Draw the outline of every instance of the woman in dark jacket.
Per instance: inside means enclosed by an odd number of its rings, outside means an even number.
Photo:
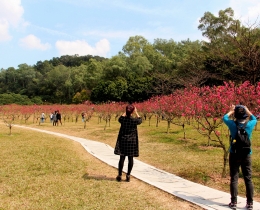
[[[122,172],[124,164],[125,158],[127,155],[128,157],[128,169],[126,177],[126,181],[130,182],[130,174],[134,164],[133,157],[138,157],[139,155],[139,145],[138,138],[137,125],[141,124],[142,123],[142,119],[141,118],[137,112],[137,110],[132,104],[126,106],[126,112],[120,116],[119,120],[118,120],[121,125],[118,136],[114,152],[114,154],[119,155],[120,155],[120,157],[118,165],[118,175],[116,178],[117,181],[121,181]],[[137,118],[132,117],[132,115],[135,111]]]

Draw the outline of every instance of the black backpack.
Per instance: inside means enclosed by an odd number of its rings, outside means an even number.
[[[240,155],[248,155],[251,151],[251,142],[247,133],[245,130],[245,128],[247,124],[247,122],[246,121],[242,127],[239,126],[237,121],[235,121],[237,127],[237,131],[235,139],[233,139],[231,138],[232,141],[231,142],[232,151]]]

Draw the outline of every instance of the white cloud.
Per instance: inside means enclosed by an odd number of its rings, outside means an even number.
[[[23,22],[22,16],[24,12],[23,8],[21,5],[21,0],[1,0],[0,3],[0,41],[6,41],[11,39],[11,35],[9,33],[9,29],[12,27],[16,27],[20,25],[18,24],[22,24],[23,25],[24,20]]]
[[[20,46],[21,46],[28,49],[36,49],[44,51],[50,49],[51,47],[52,46],[48,43],[44,43],[46,44],[41,43],[41,40],[35,36],[31,34],[22,39],[20,39]]]
[[[103,39],[96,43],[94,47],[90,46],[85,40],[65,41],[61,40],[56,42],[56,47],[60,54],[61,55],[76,55],[74,54],[83,55],[88,55],[88,54],[92,55],[96,55],[106,57],[108,52],[110,51],[110,44],[108,40],[107,39]]]
[[[258,21],[260,17],[260,2],[259,2],[254,6],[252,6],[248,8],[248,15],[250,20],[254,22],[258,17]]]
[[[230,7],[234,10],[235,14],[235,17],[241,20],[242,22],[250,25],[251,24],[258,20],[259,23],[260,13],[260,4],[259,0],[239,0],[241,1],[234,0],[230,0]]]
[[[0,19],[0,42],[3,41],[7,41],[11,39],[11,37],[8,32],[9,28],[9,25],[7,21],[3,20]]]

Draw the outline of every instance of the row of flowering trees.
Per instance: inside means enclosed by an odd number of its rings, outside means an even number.
[[[260,82],[255,86],[250,84],[248,81],[236,87],[233,83],[226,83],[222,86],[207,87],[195,87],[191,86],[183,90],[176,90],[173,94],[159,97],[155,97],[144,103],[146,105],[138,104],[141,109],[147,109],[142,113],[151,113],[153,109],[153,113],[168,121],[167,133],[171,123],[182,125],[184,129],[186,124],[193,126],[200,134],[208,137],[208,146],[211,141],[216,141],[223,150],[223,167],[222,176],[226,176],[226,169],[228,158],[229,136],[227,128],[223,126],[222,116],[227,113],[232,104],[241,104],[245,105],[256,115],[260,113]],[[146,104],[150,102],[150,106]],[[184,133],[184,139],[185,137],[185,131]]]
[[[143,118],[149,121],[149,126],[152,116],[156,116],[157,121],[156,126],[158,126],[160,120],[167,120],[167,133],[171,124],[176,124],[182,126],[184,133],[184,140],[186,137],[185,130],[185,126],[189,125],[196,129],[200,134],[207,137],[209,146],[214,140],[223,150],[223,168],[222,175],[225,176],[228,157],[229,135],[228,131],[223,124],[222,117],[229,109],[232,104],[244,104],[255,114],[260,113],[260,82],[255,86],[250,84],[248,81],[238,86],[230,82],[221,86],[205,87],[197,87],[191,86],[185,89],[177,90],[170,95],[162,96],[157,96],[141,103],[134,104]],[[94,111],[98,117],[98,122],[105,120],[106,124],[104,129],[108,126],[113,115],[116,119],[124,110],[126,103],[115,102],[96,105],[89,103],[77,105],[35,105],[29,106],[7,105],[1,107],[1,115],[6,124],[10,126],[12,122],[16,119],[22,120],[26,123],[29,118],[33,115],[33,121],[37,120],[43,111],[46,115],[58,109],[62,114],[63,121],[77,121],[83,111],[87,117],[85,121],[90,119]]]

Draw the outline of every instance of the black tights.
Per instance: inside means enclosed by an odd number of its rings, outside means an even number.
[[[124,164],[125,158],[127,156],[121,155],[120,154],[120,159],[118,165],[118,173],[121,177],[122,176],[122,172]],[[134,162],[133,160],[133,156],[128,156],[128,168],[127,175],[130,175],[131,172],[133,167]]]

